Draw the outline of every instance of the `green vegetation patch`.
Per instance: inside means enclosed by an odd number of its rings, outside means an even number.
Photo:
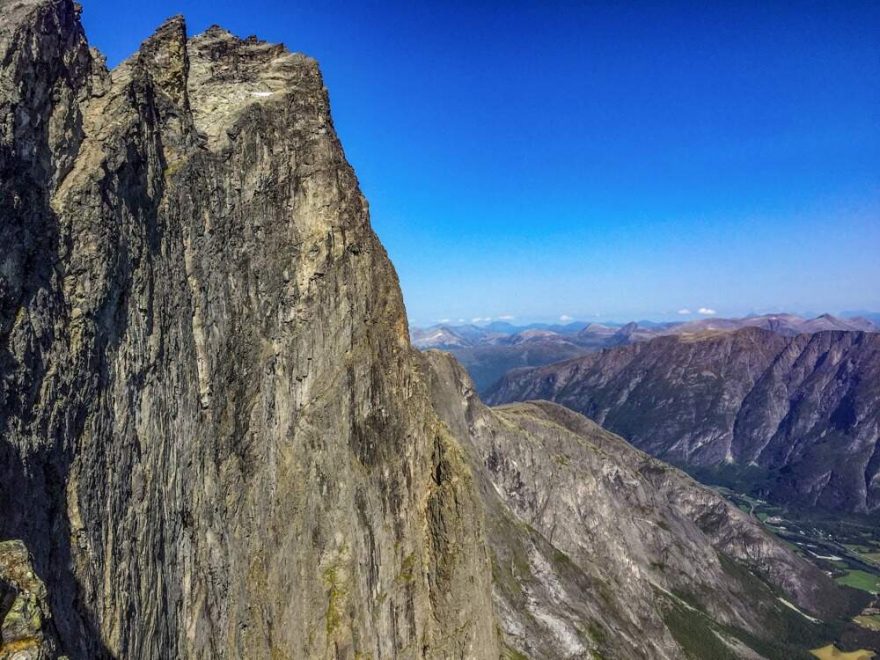
[[[809,651],[811,654],[820,660],[870,660],[875,657],[875,653],[865,650],[860,650],[849,652],[842,651],[832,644]]]
[[[344,603],[347,593],[341,574],[341,570],[336,566],[330,566],[324,570],[323,575],[324,582],[328,587],[328,602],[326,612],[326,631],[328,638],[331,638],[336,631],[340,628],[342,622]]]
[[[530,660],[529,656],[526,655],[514,648],[510,646],[505,643],[503,646],[501,657],[502,660]]]
[[[720,552],[719,559],[726,573],[737,580],[743,589],[744,597],[756,605],[763,605],[765,629],[759,638],[746,630],[717,623],[701,612],[688,611],[693,616],[701,616],[709,628],[734,638],[770,660],[791,660],[795,658],[809,658],[808,649],[823,645],[830,639],[839,639],[844,624],[840,621],[813,623],[776,600],[781,594],[743,564]],[[691,597],[688,602],[693,606],[699,604]],[[687,594],[675,594],[680,598]],[[696,657],[716,657],[710,655]],[[686,607],[679,604],[680,609]]]
[[[856,569],[848,571],[845,575],[836,578],[836,581],[840,584],[862,590],[871,593],[880,593],[880,578],[868,572]]]
[[[416,558],[414,553],[411,553],[405,557],[402,563],[400,572],[397,578],[399,582],[406,583],[411,583],[414,579],[414,570],[416,563]]]
[[[599,622],[591,620],[588,625],[587,632],[591,639],[598,644],[604,644],[606,638],[606,634],[604,628]]]
[[[855,617],[854,621],[861,626],[868,629],[876,631],[880,631],[880,615],[862,615]]]
[[[681,604],[670,600],[663,613],[663,620],[675,640],[683,650],[688,658],[695,660],[702,660],[710,657],[716,660],[736,660],[736,656],[732,651],[718,636],[711,621],[700,612],[695,612]]]
[[[880,551],[877,547],[871,546],[852,544],[844,544],[845,547],[862,559],[867,562],[880,565]]]

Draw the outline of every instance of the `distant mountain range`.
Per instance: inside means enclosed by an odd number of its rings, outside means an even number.
[[[783,336],[792,336],[830,330],[880,332],[880,319],[875,315],[866,314],[845,319],[827,314],[811,318],[790,314],[756,315],[733,319],[711,318],[682,322],[661,323],[646,321],[625,323],[596,323],[574,322],[566,324],[535,324],[517,326],[504,322],[495,322],[485,325],[437,325],[427,328],[413,328],[411,332],[413,344],[420,349],[436,348],[452,353],[467,369],[479,392],[483,394],[511,369],[540,366],[577,357],[599,350],[646,341],[665,335],[688,335],[710,332],[729,332],[748,327],[762,328]]]
[[[784,317],[702,323],[703,331],[684,331],[542,367],[512,371],[483,397],[491,404],[540,399],[554,401],[582,413],[651,454],[687,468],[708,481],[730,481],[729,485],[784,503],[857,513],[880,513],[880,336],[877,332],[825,330],[845,323],[828,315],[804,322]]]

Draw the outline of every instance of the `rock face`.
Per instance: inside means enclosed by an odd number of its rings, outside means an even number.
[[[46,660],[58,656],[58,646],[45,586],[35,573],[30,555],[21,541],[2,541],[0,545],[0,658],[18,660]]]
[[[511,372],[486,398],[493,403],[539,398],[555,401],[582,413],[654,455],[689,467],[725,466],[747,470],[765,492],[778,501],[845,511],[870,512],[880,511],[880,333],[830,331],[786,337],[774,332],[751,328],[729,333],[714,333],[662,338],[536,369]]]
[[[435,477],[448,445],[413,367],[397,278],[368,221],[367,207],[333,130],[326,93],[315,61],[255,39],[240,40],[217,27],[188,40],[182,19],[169,20],[127,61],[110,73],[86,45],[72,1],[4,2],[2,6],[0,169],[2,173],[0,288],[1,538],[23,539],[48,586],[65,650],[74,657],[325,657],[420,655],[435,657],[487,657],[497,654],[487,558],[475,499],[458,488],[456,473]]]
[[[562,409],[533,405],[493,413],[481,406],[456,365],[412,350],[396,274],[369,224],[368,209],[333,129],[326,93],[315,61],[253,38],[241,40],[217,27],[190,39],[181,18],[168,20],[129,60],[110,72],[86,41],[70,0],[0,0],[0,465],[0,536],[27,570],[0,571],[4,602],[2,642],[27,639],[36,657],[226,658],[435,658],[562,657],[607,652],[616,657],[681,657],[688,645],[679,620],[692,611],[717,648],[743,650],[752,637],[770,638],[785,614],[768,583],[811,612],[832,617],[847,609],[847,596],[711,493]],[[794,631],[813,624],[795,613]]]

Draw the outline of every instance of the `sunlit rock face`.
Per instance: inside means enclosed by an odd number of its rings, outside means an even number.
[[[58,656],[59,648],[45,585],[36,574],[31,557],[24,543],[18,540],[0,541],[0,619],[0,657],[18,660],[47,660]]]
[[[447,444],[411,362],[404,312],[395,273],[369,225],[367,206],[336,137],[320,72],[312,59],[254,39],[240,40],[218,28],[188,39],[182,19],[170,19],[128,60],[110,72],[88,48],[72,2],[2,3],[2,258],[0,262],[0,432],[2,436],[2,536],[25,539],[49,588],[65,650],[73,656],[176,657],[483,656],[497,655],[489,572],[475,499],[434,474]],[[452,542],[459,552],[438,556]]]
[[[3,602],[0,657],[26,638],[34,657],[219,658],[495,658],[525,653],[537,657],[682,657],[684,648],[663,614],[678,602],[664,590],[690,584],[710,620],[761,634],[783,610],[766,585],[739,601],[754,571],[814,613],[829,585],[750,522],[685,477],[602,435],[583,418],[540,406],[490,413],[477,400],[457,366],[412,350],[396,274],[369,224],[368,209],[333,129],[326,91],[314,60],[253,38],[242,40],[217,27],[190,38],[180,17],[168,21],[128,60],[110,72],[86,41],[73,2],[0,0],[0,540],[8,540],[16,568],[0,573]],[[723,573],[725,561],[744,561],[739,577]]]

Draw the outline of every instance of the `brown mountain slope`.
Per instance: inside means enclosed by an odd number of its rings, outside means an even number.
[[[764,487],[777,500],[846,511],[869,512],[880,510],[880,334],[836,331],[788,337],[756,328],[727,333],[707,333],[678,337],[666,337],[532,370],[512,371],[486,398],[493,403],[539,398],[552,400],[583,413],[652,454],[680,464],[700,467],[722,465],[760,468]]]

